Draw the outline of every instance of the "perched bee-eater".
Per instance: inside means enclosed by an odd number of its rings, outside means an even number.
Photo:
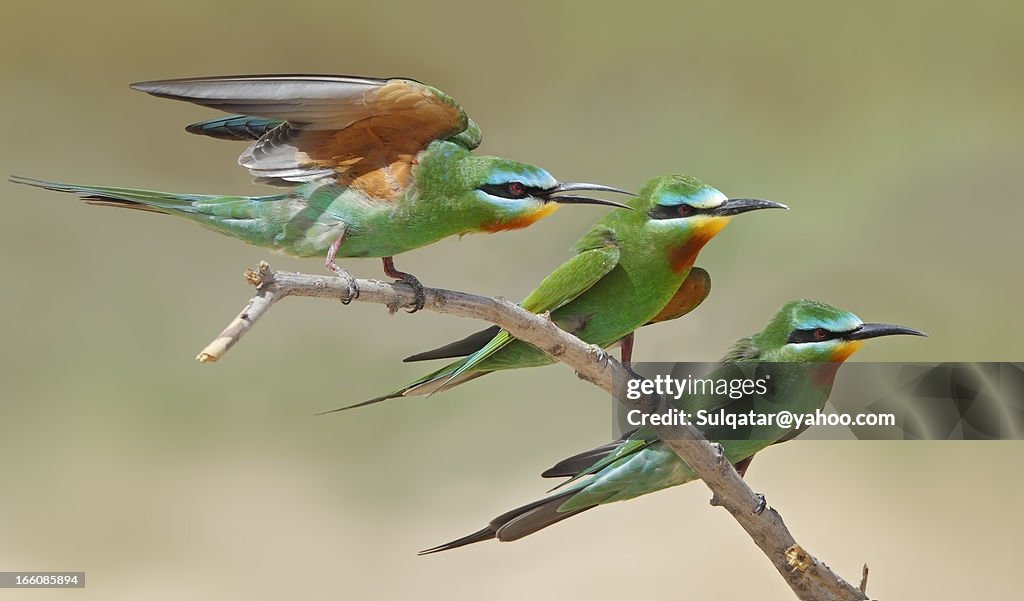
[[[415,311],[423,306],[423,289],[416,278],[395,268],[392,256],[427,245],[449,236],[523,228],[552,213],[559,203],[595,204],[624,207],[618,203],[573,194],[582,191],[628,192],[596,184],[560,182],[539,167],[498,157],[474,155],[471,151],[481,143],[481,132],[456,101],[437,89],[412,80],[308,75],[214,77],[135,83],[131,87],[156,96],[179,99],[239,115],[191,124],[186,131],[219,138],[253,141],[238,159],[259,181],[294,188],[281,194],[252,197],[166,193],[115,187],[83,186],[12,177],[14,182],[77,194],[90,203],[139,209],[181,216],[238,239],[301,257],[326,256],[326,267],[349,282],[349,299],[359,294],[352,277],[335,263],[336,257],[382,257],[385,274],[409,283],[416,291]]]
[[[574,246],[577,254],[551,273],[520,305],[533,313],[549,312],[556,325],[585,341],[604,349],[630,336],[634,330],[650,322],[674,317],[695,307],[706,294],[706,273],[702,269],[687,281],[699,252],[735,215],[759,209],[787,208],[780,203],[754,199],[731,199],[705,183],[690,176],[676,175],[653,178],[629,204],[635,210],[609,212]],[[360,406],[402,396],[431,394],[496,370],[541,366],[555,362],[536,347],[511,337],[507,331],[490,329],[435,350],[409,358],[416,360],[468,355],[390,394],[345,408]],[[685,302],[676,301],[679,294]]]
[[[543,473],[543,477],[570,477],[553,494],[498,516],[480,531],[422,552],[433,553],[487,540],[513,541],[536,532],[564,519],[600,505],[629,499],[695,480],[698,476],[649,427],[645,426],[624,435],[621,439],[565,459]],[[735,377],[735,363],[755,363],[762,367],[774,366],[789,377],[775,378],[771,398],[775,410],[784,409],[796,414],[812,413],[823,408],[830,394],[837,368],[869,338],[899,334],[925,336],[922,332],[902,326],[864,322],[852,313],[816,301],[798,300],[785,304],[763,331],[739,340],[722,360],[723,364],[703,378],[713,379]],[[754,454],[773,444],[790,439],[800,432],[773,425],[758,426],[742,439],[719,438],[728,460],[743,474]],[[750,408],[746,399],[731,399],[729,395],[695,394],[668,401],[674,408],[694,414],[698,411],[744,413]],[[701,428],[710,439],[715,440],[713,428]]]
[[[711,275],[704,269],[694,266],[667,305],[644,325],[651,325],[673,320],[688,314],[699,306],[709,296],[711,289]],[[412,362],[464,356],[477,351],[493,339],[502,329],[498,326],[491,326],[465,338],[436,349],[406,357],[403,362]],[[621,362],[626,365],[630,363],[635,333],[632,332],[606,348],[620,347]]]

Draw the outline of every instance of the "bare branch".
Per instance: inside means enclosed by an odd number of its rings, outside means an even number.
[[[725,457],[719,444],[708,442],[691,424],[652,427],[657,435],[685,461],[713,492],[712,504],[726,508],[771,561],[800,600],[867,600],[864,592],[846,581],[798,545],[779,514],[771,507],[763,508],[763,498],[754,493]],[[488,321],[508,330],[513,336],[531,344],[576,370],[580,377],[609,392],[625,390],[627,382],[636,376],[603,351],[558,328],[549,318],[531,313],[506,300],[441,289],[427,288],[425,310]],[[275,272],[263,261],[257,269],[247,271],[246,276],[258,291],[226,329],[197,356],[204,363],[218,360],[279,300],[288,296],[302,296],[382,304],[393,310],[414,303],[414,293],[408,285],[358,279],[359,298],[347,300],[345,284],[339,278],[286,272]],[[651,397],[631,400],[618,393],[619,401],[631,408],[649,410],[665,401]]]
[[[256,270],[247,269],[245,276],[248,281],[258,289],[257,293],[219,335],[197,355],[196,360],[203,363],[216,361],[233,346],[274,303],[284,296],[278,288],[265,284],[273,281],[273,276],[267,263],[262,261]]]

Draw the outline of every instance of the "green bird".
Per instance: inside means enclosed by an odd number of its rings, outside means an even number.
[[[380,79],[338,76],[302,75],[298,76],[229,76],[145,82],[130,87],[160,97],[182,100],[236,114],[187,126],[189,132],[225,139],[251,141],[238,160],[258,181],[291,188],[284,193],[261,196],[236,196],[179,194],[115,187],[71,185],[12,176],[11,181],[78,195],[91,204],[132,208],[180,216],[243,241],[301,257],[326,257],[325,266],[348,282],[349,300],[359,294],[352,277],[335,263],[336,257],[382,257],[385,274],[410,284],[416,291],[415,311],[423,307],[423,289],[415,276],[396,270],[392,257],[453,235],[489,233],[526,227],[553,212],[559,204],[594,204],[623,207],[620,203],[575,194],[582,191],[627,192],[598,184],[560,182],[540,167],[504,158],[472,154],[482,139],[480,130],[454,99],[433,87],[408,79]]]
[[[653,178],[629,204],[634,211],[612,211],[594,225],[575,246],[576,254],[544,279],[520,304],[533,313],[550,312],[551,318],[561,328],[603,349],[621,341],[628,346],[632,332],[645,324],[669,318],[694,308],[706,294],[706,272],[698,271],[693,280],[687,280],[699,252],[735,215],[761,209],[788,207],[776,202],[754,199],[732,199],[705,183],[691,176],[675,175]],[[408,358],[414,360],[466,356],[394,392],[343,409],[348,409],[402,396],[432,394],[493,371],[547,365],[555,361],[534,346],[512,338],[508,332],[491,328],[446,346]]]
[[[837,368],[870,338],[900,334],[926,336],[922,332],[902,326],[864,322],[854,314],[820,302],[798,299],[785,304],[763,331],[739,340],[726,355],[721,365],[703,379],[735,378],[739,364],[754,363],[760,369],[773,367],[772,407],[798,414],[812,413],[823,408],[830,394]],[[630,499],[696,480],[697,476],[685,462],[647,426],[643,426],[610,443],[565,459],[542,473],[542,477],[570,479],[558,486],[553,494],[502,514],[475,533],[421,552],[427,554],[451,549],[487,540],[514,541],[582,512],[604,504]],[[741,440],[711,428],[701,428],[705,436],[722,444],[727,458],[743,474],[755,453],[773,444],[790,439],[801,432],[773,426],[756,426]],[[749,400],[708,393],[681,396],[679,400],[667,399],[672,407],[694,414],[699,410],[743,414],[750,409]]]

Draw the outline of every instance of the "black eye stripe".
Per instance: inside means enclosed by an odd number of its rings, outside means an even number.
[[[679,211],[679,205],[670,206],[656,205],[648,212],[648,216],[652,219],[657,220],[683,218]],[[709,213],[711,209],[705,209],[694,207],[687,205],[693,210],[691,214],[685,216],[688,217]]]
[[[811,329],[799,329],[793,330],[786,343],[804,343],[821,342],[844,337],[849,332],[833,332],[823,328],[815,328]]]
[[[543,192],[542,188],[524,185],[520,182],[511,182],[503,184],[485,184],[478,187],[478,189],[490,195],[503,198],[512,199],[521,199],[530,196],[536,196]],[[515,194],[509,187],[516,187],[521,189],[521,193]]]

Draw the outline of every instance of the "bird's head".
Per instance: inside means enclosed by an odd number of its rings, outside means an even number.
[[[481,213],[483,230],[491,232],[524,228],[554,212],[560,205],[567,204],[581,205],[587,204],[608,206],[629,209],[629,206],[611,201],[577,194],[581,192],[596,191],[632,195],[626,191],[599,184],[560,182],[545,170],[535,166],[498,157],[480,156],[469,156],[461,174],[463,196],[473,207]]]
[[[892,335],[904,335],[927,336],[923,332],[902,326],[877,323],[864,323],[857,315],[820,302],[808,300],[795,300],[785,304],[775,316],[767,328],[755,336],[757,344],[763,351],[762,359],[783,362],[843,362],[859,349],[867,339]]]
[[[696,178],[684,175],[672,175],[652,179],[644,188],[639,196],[630,203],[636,211],[620,218],[641,220],[643,228],[648,235],[663,239],[669,248],[673,267],[678,270],[689,269],[705,244],[727,225],[734,216],[751,211],[773,208],[788,209],[786,205],[771,201],[755,199],[730,199],[725,194]]]

